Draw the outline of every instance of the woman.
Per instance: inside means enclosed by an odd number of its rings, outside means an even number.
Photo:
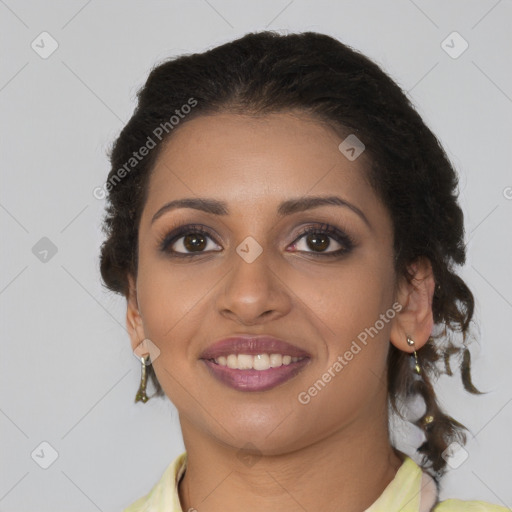
[[[465,443],[464,427],[439,408],[431,381],[440,371],[451,374],[451,355],[461,355],[461,372],[466,390],[478,393],[471,383],[466,338],[474,307],[472,292],[451,267],[464,263],[463,214],[456,200],[457,177],[441,146],[398,87],[376,64],[333,38],[315,33],[283,35],[262,31],[207,51],[171,60],[155,67],[138,96],[138,108],[114,144],[106,190],[109,196],[100,268],[107,287],[127,297],[127,323],[133,350],[141,359],[141,385],[135,400],[147,401],[146,380],[150,376],[160,395],[166,394],[178,410],[186,451],[174,460],[152,490],[125,511],[299,511],[500,511],[506,508],[477,501],[438,500],[438,484],[455,449]],[[417,397],[423,397],[425,408],[413,421],[424,433],[422,468],[390,443],[388,404],[399,414]]]

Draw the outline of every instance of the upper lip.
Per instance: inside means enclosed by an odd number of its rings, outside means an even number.
[[[293,357],[310,357],[310,354],[304,350],[281,339],[266,335],[237,335],[217,341],[205,349],[200,356],[201,359],[215,359],[221,356],[226,356],[232,354],[247,354],[252,355],[265,354],[278,354],[289,355]]]

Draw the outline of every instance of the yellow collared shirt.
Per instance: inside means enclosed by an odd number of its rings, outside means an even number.
[[[449,499],[438,503],[432,508],[436,500],[435,491],[435,485],[432,479],[407,455],[394,478],[375,502],[363,512],[422,512],[426,511],[439,512],[508,512],[509,508],[480,501],[466,501],[454,499]],[[186,468],[187,460],[187,453],[183,452],[171,462],[164,472],[161,478],[153,487],[148,494],[140,498],[122,512],[184,512],[181,507],[178,491],[178,483]]]

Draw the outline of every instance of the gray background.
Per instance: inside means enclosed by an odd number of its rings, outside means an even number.
[[[99,227],[105,201],[94,198],[92,189],[103,184],[109,168],[105,152],[133,111],[134,97],[152,65],[171,55],[203,50],[255,30],[321,31],[336,37],[375,59],[408,93],[417,109],[441,140],[460,175],[460,199],[465,212],[469,255],[462,273],[476,295],[480,338],[472,345],[474,383],[488,393],[477,398],[464,392],[457,379],[442,378],[439,383],[440,398],[447,409],[470,429],[467,460],[445,478],[441,498],[481,499],[512,506],[512,451],[510,438],[512,409],[510,317],[512,312],[511,235],[512,199],[511,146],[512,79],[511,72],[511,0],[453,1],[277,1],[239,2],[223,0],[155,1],[30,1],[0,0],[0,87],[2,188],[0,198],[2,268],[0,287],[2,335],[0,423],[1,439],[0,511],[118,511],[148,491],[174,457],[183,450],[176,411],[167,399],[133,404],[140,373],[124,326],[125,300],[102,290],[97,261],[102,235]],[[470,44],[462,55],[452,59],[440,44],[455,30]],[[50,39],[40,40],[45,30],[58,42],[58,49],[45,60],[30,46],[32,42],[50,50]],[[399,444],[413,454],[417,435],[403,427],[397,434]],[[459,42],[447,40],[454,52],[462,48]],[[52,462],[52,449],[59,456],[46,470],[40,466]]]

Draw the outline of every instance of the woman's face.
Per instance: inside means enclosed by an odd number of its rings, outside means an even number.
[[[132,312],[141,323],[132,341],[133,348],[146,337],[161,350],[153,365],[162,388],[178,409],[184,430],[189,428],[236,448],[250,442],[265,454],[281,453],[305,447],[349,425],[367,425],[386,411],[386,359],[392,326],[396,312],[391,220],[388,212],[365,179],[366,153],[351,161],[337,148],[343,140],[327,127],[310,118],[283,113],[257,117],[226,114],[199,117],[184,123],[171,137],[156,162],[140,224],[137,302]],[[270,376],[262,390],[254,384],[258,377],[243,379],[242,371],[276,373],[274,368],[266,370],[219,369],[200,357],[217,340],[238,335],[265,335],[282,339],[309,355],[276,385]],[[223,203],[210,213],[194,207],[162,208],[170,202],[187,198]],[[308,208],[308,198],[338,197],[341,201]],[[238,388],[215,376],[227,373]],[[302,234],[307,227],[315,228],[313,234]],[[173,237],[177,228],[191,226]],[[325,232],[326,224],[335,230]],[[207,234],[196,232],[200,226]]]

